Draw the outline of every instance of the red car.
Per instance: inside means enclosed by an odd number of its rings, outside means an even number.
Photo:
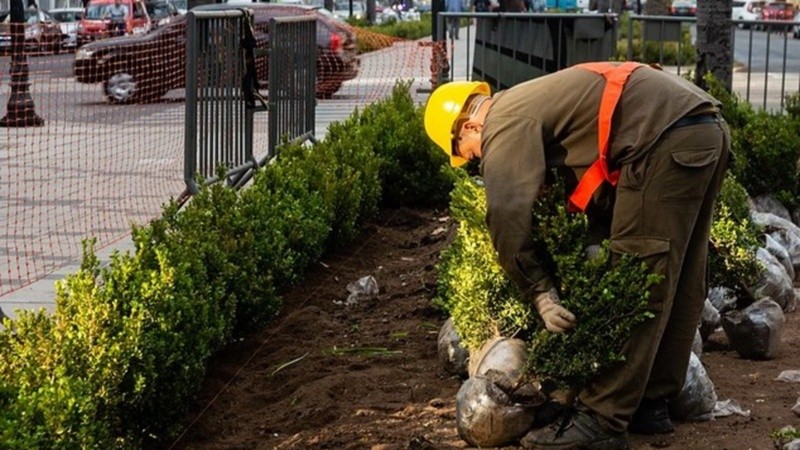
[[[79,23],[77,31],[77,40],[79,45],[99,39],[110,37],[118,35],[111,20],[106,15],[106,10],[114,4],[114,0],[90,0]],[[151,22],[144,4],[142,0],[123,0],[122,4],[127,8],[127,15],[122,26],[125,30],[118,34],[143,34],[150,30]]]
[[[792,21],[794,18],[796,13],[794,4],[783,1],[777,1],[773,2],[770,2],[765,5],[762,10],[762,20]]]

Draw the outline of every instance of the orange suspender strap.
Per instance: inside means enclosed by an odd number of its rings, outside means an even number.
[[[609,172],[606,158],[608,152],[612,121],[614,112],[626,83],[633,71],[645,65],[634,62],[627,62],[617,66],[604,62],[579,64],[575,66],[600,74],[606,79],[606,83],[601,100],[598,116],[598,159],[593,163],[582,177],[569,199],[568,205],[571,212],[584,212],[596,190],[601,186],[604,181],[608,181],[612,186],[616,186],[619,178],[619,171]]]

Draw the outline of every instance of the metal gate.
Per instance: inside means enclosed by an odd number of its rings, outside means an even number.
[[[270,19],[268,29],[258,21],[254,22],[253,12],[246,9],[226,10],[190,11],[187,15],[185,153],[184,160],[184,177],[187,196],[196,193],[200,185],[225,180],[232,186],[240,187],[250,179],[254,170],[266,164],[274,155],[279,139],[296,140],[314,139],[315,103],[316,19],[308,16]],[[268,142],[254,142],[255,113],[267,112]],[[220,169],[226,171],[219,177]]]

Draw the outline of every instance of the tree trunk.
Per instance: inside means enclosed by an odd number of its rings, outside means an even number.
[[[731,38],[732,28],[731,24],[732,0],[704,0],[698,1],[697,16],[697,49],[698,57],[695,74],[695,83],[704,89],[708,89],[704,80],[705,75],[710,72],[730,90],[732,86],[732,68],[733,64],[731,46]]]

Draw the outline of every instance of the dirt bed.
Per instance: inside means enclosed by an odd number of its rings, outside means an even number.
[[[453,235],[456,227],[445,211],[400,209],[383,211],[348,248],[326,257],[308,272],[304,283],[286,295],[283,313],[267,329],[229,347],[213,361],[193,411],[185,418],[183,437],[164,448],[187,449],[441,449],[468,448],[456,432],[454,399],[461,380],[443,373],[436,352],[437,333],[446,317],[430,304],[436,282],[435,262]],[[774,380],[782,370],[800,369],[800,329],[796,313],[788,314],[781,355],[773,361],[745,361],[729,348],[723,332],[713,334],[702,357],[720,399],[734,398],[753,413],[749,418],[733,416],[709,422],[680,424],[675,434],[660,438],[632,437],[633,448],[716,449],[773,449],[769,434],[773,430],[799,421],[790,410],[800,394],[800,386]],[[372,274],[380,285],[380,294],[343,306],[348,296],[347,284]]]

